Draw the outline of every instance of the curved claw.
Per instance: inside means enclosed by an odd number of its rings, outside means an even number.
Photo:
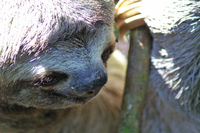
[[[121,0],[117,3],[116,8],[116,13],[115,11],[116,16],[115,21],[116,19],[116,25],[119,30],[119,35],[120,35],[122,39],[128,30],[132,29],[145,25],[144,18],[146,17],[139,12],[141,11],[139,11],[142,6],[142,2],[139,0]]]
[[[116,5],[116,12],[118,12],[118,9],[125,7],[127,7],[127,6],[140,1],[142,0],[119,0],[117,4]]]
[[[127,31],[131,30],[129,29],[134,29],[141,26],[145,25],[144,18],[144,16],[140,14],[135,16],[134,16],[127,19],[123,21],[123,22],[119,28],[118,29],[120,30],[118,30],[120,37],[124,39],[124,37]]]

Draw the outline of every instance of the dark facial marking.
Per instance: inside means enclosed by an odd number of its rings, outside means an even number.
[[[56,72],[51,73],[53,74],[44,75],[40,76],[38,80],[37,78],[34,82],[33,80],[32,85],[34,86],[47,87],[55,85],[62,80],[66,79],[69,77],[65,74],[61,74]]]
[[[114,50],[115,46],[115,44],[110,44],[103,52],[101,56],[101,57],[103,61],[103,63],[106,63],[109,58],[111,54]]]

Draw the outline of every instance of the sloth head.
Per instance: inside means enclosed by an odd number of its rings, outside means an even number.
[[[12,2],[10,3],[5,1],[1,3],[4,12],[1,17],[1,22],[4,28],[0,33],[0,42],[1,54],[0,61],[1,65],[0,74],[0,102],[6,102],[10,104],[17,104],[27,107],[46,108],[50,108],[54,109],[59,108],[65,108],[80,105],[86,102],[98,94],[101,88],[107,81],[107,74],[105,68],[107,61],[114,48],[115,40],[113,33],[113,16],[114,6],[113,2],[109,1],[94,0],[80,1],[65,0],[65,1],[53,1],[42,2],[38,0],[16,3]]]

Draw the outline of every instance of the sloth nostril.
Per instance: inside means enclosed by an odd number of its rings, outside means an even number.
[[[94,91],[90,90],[92,91],[88,91],[87,94],[90,95],[94,94]]]
[[[72,82],[74,79],[72,79],[71,83],[70,87],[68,91],[69,95],[71,95],[75,97],[86,97],[91,98],[97,95],[100,90],[105,83],[106,85],[107,79],[107,74],[104,72],[95,72],[95,75],[93,72],[92,74],[88,76],[89,75],[84,76],[86,75],[81,76],[81,78],[82,79],[82,77],[86,77],[87,79],[87,80],[79,80],[79,82],[75,81],[75,85],[74,86],[74,82]],[[75,79],[80,79],[79,78],[79,77],[75,77]]]

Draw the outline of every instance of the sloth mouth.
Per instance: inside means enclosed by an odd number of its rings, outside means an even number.
[[[67,95],[60,93],[57,92],[53,90],[46,90],[49,98],[53,100],[60,101],[58,102],[65,101],[72,103],[79,104],[84,104],[91,99],[93,98],[91,97],[79,97],[75,96]]]

